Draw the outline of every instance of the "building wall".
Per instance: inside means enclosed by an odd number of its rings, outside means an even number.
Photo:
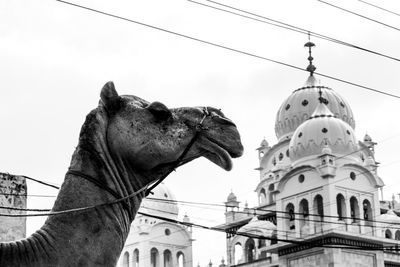
[[[370,267],[383,267],[383,251],[360,251],[337,248],[313,248],[308,250],[279,257],[279,267],[294,267],[301,266],[314,267],[325,266],[332,267],[347,266]]]
[[[17,176],[4,173],[0,173],[0,206],[5,207],[22,208],[26,208],[26,202],[27,187],[25,178],[21,176]],[[0,242],[11,241],[24,238],[26,235],[26,217],[10,217],[0,216]],[[5,214],[24,214],[24,211],[19,211],[3,209],[0,209],[0,213]]]

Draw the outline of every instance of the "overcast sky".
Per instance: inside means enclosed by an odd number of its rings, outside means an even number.
[[[168,178],[166,183],[179,200],[214,203],[223,203],[232,189],[243,205],[247,200],[251,206],[256,204],[255,188],[259,180],[256,148],[264,137],[272,145],[277,142],[274,130],[276,112],[283,101],[296,89],[302,86],[307,78],[307,73],[270,62],[77,8],[52,0],[10,1],[0,0],[0,75],[1,79],[0,100],[0,171],[30,176],[60,185],[78,140],[79,131],[87,113],[97,106],[100,89],[106,81],[113,80],[120,94],[133,94],[150,101],[161,101],[170,107],[191,106],[213,106],[219,108],[238,125],[245,149],[243,157],[235,160],[233,171],[226,172],[203,158],[180,168]],[[89,0],[78,3],[152,25],[261,56],[305,68],[307,64],[307,51],[303,46],[308,40],[307,36],[211,9],[183,0],[109,1]],[[231,0],[224,3],[304,28],[395,57],[400,58],[400,32],[333,8],[315,0],[295,1],[271,1],[267,0],[235,1]],[[381,164],[379,174],[385,183],[384,194],[387,199],[400,192],[398,172],[400,164],[400,99],[385,96],[346,84],[316,76],[322,84],[331,87],[347,100],[353,111],[356,123],[356,135],[360,140],[367,132],[377,143],[376,158]],[[400,62],[377,56],[319,39],[311,38],[317,47],[313,50],[314,62],[319,72],[394,94],[400,95]],[[210,259],[217,264],[225,255],[225,234],[195,230],[194,264],[204,266]],[[400,28],[400,17],[375,8],[355,0],[331,2]],[[182,215],[186,212],[194,222],[212,226],[224,223],[224,210],[219,208],[197,209],[187,206],[180,206]],[[54,198],[28,198],[28,208],[51,208]],[[56,190],[28,182],[28,194],[56,195]],[[400,3],[395,0],[370,1],[400,14]],[[42,226],[44,218],[28,219],[28,234]]]

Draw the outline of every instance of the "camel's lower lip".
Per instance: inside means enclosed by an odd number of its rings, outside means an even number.
[[[208,138],[202,138],[202,150],[204,151],[203,156],[222,168],[228,171],[232,169],[232,162],[230,154],[226,149],[219,144]]]

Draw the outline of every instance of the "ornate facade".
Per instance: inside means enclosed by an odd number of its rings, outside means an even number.
[[[379,200],[379,191],[384,185],[377,172],[378,164],[375,159],[375,144],[367,134],[362,141],[357,141],[355,134],[355,121],[350,105],[334,90],[317,82],[313,74],[315,68],[312,64],[312,58],[310,53],[309,76],[304,86],[297,89],[283,102],[277,113],[275,127],[278,142],[271,146],[265,139],[261,143],[258,151],[260,180],[255,190],[258,197],[258,207],[240,209],[238,200],[233,193],[229,194],[226,204],[226,223],[222,226],[227,232],[227,266],[376,266],[400,266],[400,257],[399,250],[382,250],[383,247],[400,246],[400,210],[396,208],[395,201],[388,207],[386,202]],[[305,45],[310,48],[314,45],[309,42]]]
[[[153,195],[149,195],[149,197],[142,202],[139,212],[144,214],[138,214],[131,226],[131,230],[127,239],[119,261],[119,266],[124,267],[193,267],[192,256],[192,229],[188,227],[142,215],[149,214],[174,220],[178,218],[179,209],[173,193],[162,183],[153,190]],[[185,222],[189,222],[189,217],[185,215],[183,219]]]

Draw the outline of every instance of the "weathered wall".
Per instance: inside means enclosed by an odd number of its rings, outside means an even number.
[[[17,176],[4,173],[0,173],[0,207],[26,208],[27,204],[27,187],[25,178],[21,176]],[[11,241],[23,238],[26,236],[26,217],[12,217],[0,216],[0,242]],[[24,214],[27,213],[23,211],[7,210],[9,209],[0,208],[0,214]]]

